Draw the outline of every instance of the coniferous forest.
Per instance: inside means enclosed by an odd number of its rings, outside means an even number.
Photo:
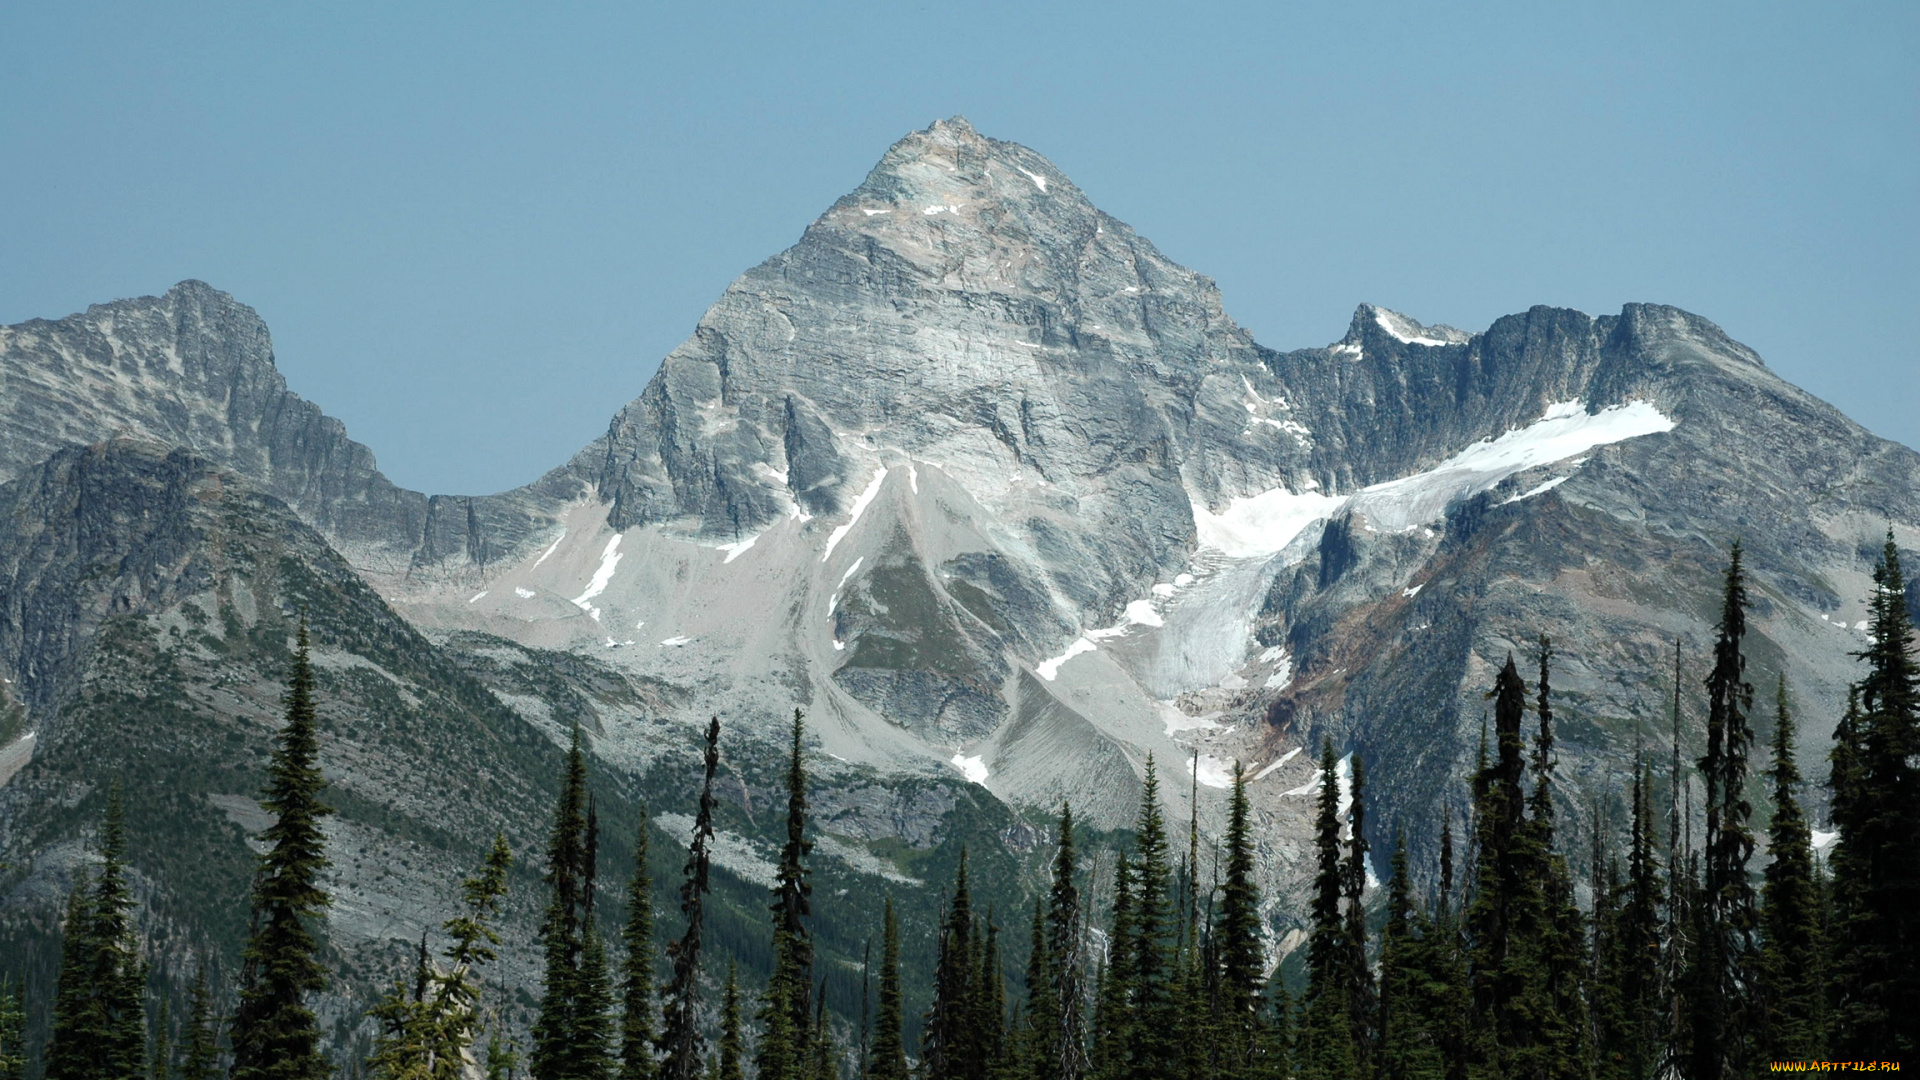
[[[1365,759],[1320,746],[1308,935],[1283,961],[1259,884],[1245,770],[1235,767],[1222,840],[1203,851],[1198,821],[1168,821],[1151,758],[1132,835],[1104,877],[1086,859],[1070,805],[1057,808],[1047,882],[1021,911],[981,906],[962,852],[938,916],[930,985],[904,985],[899,913],[892,895],[817,895],[812,891],[806,717],[793,713],[785,782],[784,846],[763,913],[767,976],[750,984],[716,950],[708,907],[722,718],[707,725],[694,821],[677,880],[653,880],[647,816],[630,836],[603,835],[581,733],[575,729],[544,850],[515,852],[498,836],[446,916],[438,949],[422,937],[410,964],[366,1015],[379,1034],[354,1061],[329,1058],[312,998],[327,986],[327,786],[315,736],[314,682],[303,625],[261,799],[273,822],[259,835],[246,942],[230,986],[198,971],[183,1015],[148,992],[118,787],[109,794],[93,863],[67,899],[55,991],[29,1000],[18,975],[0,962],[0,1080],[317,1080],[322,1077],[577,1080],[1177,1080],[1466,1080],[1728,1080],[1767,1073],[1778,1063],[1920,1061],[1920,688],[1900,558],[1890,535],[1875,573],[1868,638],[1828,759],[1833,840],[1815,847],[1785,671],[1750,671],[1743,648],[1749,601],[1739,545],[1728,556],[1705,695],[1704,755],[1685,756],[1677,645],[1671,731],[1640,734],[1618,821],[1599,814],[1584,837],[1562,823],[1567,795],[1556,786],[1554,646],[1547,636],[1497,670],[1463,818],[1441,817],[1437,866],[1415,866],[1398,822],[1388,853],[1369,852]],[[496,925],[517,861],[539,867],[541,989],[531,1024],[515,1026],[488,983],[502,938]],[[881,938],[860,963],[857,1014],[835,1015],[815,956],[814,927],[825,905],[868,905]],[[608,844],[633,852],[629,880],[600,880]],[[47,1038],[29,1046],[27,1016],[48,1015]],[[1654,779],[1666,757],[1665,797]]]

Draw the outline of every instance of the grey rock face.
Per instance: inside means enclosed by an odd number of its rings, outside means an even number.
[[[531,533],[552,527],[551,506],[573,496],[576,485],[560,475],[505,495],[478,498],[427,496],[396,487],[380,473],[371,450],[349,438],[343,425],[291,391],[275,367],[268,329],[251,309],[201,282],[187,280],[160,297],[115,301],[57,321],[37,320],[0,328],[0,482],[13,477],[62,448],[126,436],[184,447],[250,478],[294,507],[362,568],[388,577],[485,569]]]

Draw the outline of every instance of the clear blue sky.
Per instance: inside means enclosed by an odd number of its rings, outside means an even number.
[[[1610,313],[1627,301],[1671,302],[1713,318],[1785,374],[1883,435],[1920,446],[1920,3],[1817,4],[905,3],[880,4],[7,4],[0,12],[0,323],[51,315],[201,277],[261,310],[292,386],[347,422],[398,483],[437,492],[488,492],[530,480],[600,433],[734,275],[787,246],[903,133],[953,113],[1049,156],[1101,206],[1222,286],[1230,312],[1270,347],[1293,348],[1335,341],[1362,300],[1471,330],[1539,302]]]

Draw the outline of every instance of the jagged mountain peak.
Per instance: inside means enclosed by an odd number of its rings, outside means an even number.
[[[1399,312],[1372,303],[1362,303],[1356,309],[1347,334],[1335,347],[1349,351],[1363,349],[1369,339],[1378,340],[1385,336],[1403,344],[1436,347],[1466,344],[1474,335],[1445,324],[1427,325]]]

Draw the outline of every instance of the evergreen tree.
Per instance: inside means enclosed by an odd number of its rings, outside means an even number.
[[[774,963],[759,1018],[762,1031],[756,1056],[759,1080],[801,1080],[811,1058],[808,1048],[812,1015],[811,994],[813,950],[805,919],[810,915],[810,885],[804,860],[813,846],[805,838],[807,804],[803,749],[803,713],[797,709],[793,713],[788,774],[787,840],[783,849],[774,887],[772,948]]]
[[[1053,1053],[1053,1043],[1059,1027],[1059,1007],[1054,995],[1053,961],[1047,940],[1046,905],[1036,898],[1031,916],[1029,954],[1026,972],[1027,999],[1016,1024],[1014,1043],[1019,1075],[1027,1080],[1057,1080],[1058,1064]]]
[[[1459,917],[1453,902],[1455,867],[1450,808],[1443,811],[1440,853],[1440,878],[1429,952],[1432,983],[1428,990],[1425,1023],[1436,1034],[1445,1080],[1466,1080],[1470,1047],[1468,1019],[1471,1013],[1472,996]],[[1480,765],[1484,769],[1485,757],[1483,740]]]
[[[1607,976],[1595,982],[1595,993],[1606,992],[1614,1000],[1613,1018],[1605,1030],[1600,1056],[1616,1076],[1632,1080],[1648,1080],[1658,1068],[1665,1023],[1665,995],[1659,962],[1661,939],[1661,887],[1653,834],[1651,780],[1642,757],[1636,753],[1626,877],[1616,888],[1618,913],[1605,945]]]
[[[1007,1059],[1005,979],[998,939],[998,928],[991,907],[975,937],[979,949],[977,970],[974,979],[974,1027],[977,1032],[980,1051],[980,1076],[996,1076],[1003,1068]]]
[[[903,1042],[903,1006],[899,967],[899,943],[898,926],[891,895],[885,898],[883,918],[883,950],[878,995],[876,1029],[865,1080],[907,1080],[909,1074]]]
[[[124,806],[118,782],[111,787],[102,832],[102,864],[86,900],[70,907],[52,1038],[47,1054],[47,1076],[52,1080],[104,1080],[141,1076],[146,1068],[145,966],[141,961],[132,917],[133,899],[127,879]]]
[[[1753,692],[1744,677],[1745,660],[1741,650],[1747,604],[1741,547],[1734,544],[1726,573],[1714,666],[1706,683],[1709,700],[1706,755],[1698,763],[1706,783],[1705,878],[1696,916],[1697,933],[1684,1006],[1691,1035],[1689,1070],[1699,1080],[1747,1075],[1756,1065],[1753,965],[1757,916],[1748,866],[1754,847],[1749,821],[1751,810],[1745,792],[1752,737],[1749,721]]]
[[[1295,1065],[1310,1080],[1345,1080],[1359,1074],[1353,1042],[1351,993],[1352,983],[1347,963],[1351,941],[1342,917],[1343,876],[1340,858],[1340,797],[1337,760],[1330,740],[1323,742],[1316,822],[1317,873],[1314,880],[1308,955],[1308,982]]]
[[[651,880],[648,872],[649,840],[648,816],[642,807],[633,856],[635,868],[627,890],[628,917],[622,933],[624,952],[620,973],[621,1009],[619,1080],[652,1080],[655,1072],[654,1056],[653,989],[655,958]]]
[[[974,943],[975,927],[967,875],[967,851],[962,847],[953,892],[946,909],[939,938],[933,999],[923,1027],[922,1062],[927,1080],[975,1080],[984,1073],[984,1048],[978,1024],[978,980],[980,959]]]
[[[1367,958],[1367,930],[1363,896],[1367,884],[1368,844],[1365,834],[1365,772],[1363,758],[1356,753],[1351,758],[1348,857],[1342,871],[1342,890],[1344,913],[1344,950],[1341,962],[1348,985],[1346,993],[1355,1066],[1360,1075],[1371,1075],[1373,1068],[1377,992]]]
[[[1825,985],[1823,930],[1812,856],[1810,829],[1799,803],[1800,775],[1794,759],[1794,727],[1783,673],[1776,688],[1776,719],[1772,749],[1773,814],[1769,830],[1770,862],[1765,871],[1762,893],[1762,948],[1758,963],[1765,1011],[1760,1057],[1770,1060],[1812,1061],[1824,1059]]]
[[[717,1066],[713,1073],[716,1080],[744,1080],[745,1047],[742,1026],[742,1016],[737,977],[737,964],[730,962],[722,1000],[720,1042]]]
[[[588,806],[588,821],[581,872],[584,907],[571,1060],[576,1063],[574,1075],[602,1080],[610,1078],[617,1067],[617,1048],[614,1044],[613,997],[605,936],[599,931],[597,911],[598,822],[594,801],[590,796]]]
[[[1545,972],[1538,950],[1545,909],[1537,837],[1526,820],[1522,729],[1527,691],[1510,654],[1493,687],[1496,758],[1477,772],[1474,783],[1477,856],[1476,887],[1467,912],[1474,1033],[1470,1062],[1496,1076],[1524,1075],[1542,1064],[1536,1052],[1540,1016],[1549,1006],[1545,991]]]
[[[25,1034],[24,985],[17,985],[7,978],[0,978],[0,1080],[25,1080],[27,1060]]]
[[[1920,779],[1915,776],[1915,756],[1920,748],[1920,671],[1916,668],[1899,553],[1890,530],[1874,575],[1876,588],[1870,603],[1869,644],[1858,656],[1868,668],[1855,690],[1857,713],[1836,737],[1834,813],[1840,836],[1832,856],[1836,917],[1833,1053],[1847,1059],[1912,1058],[1920,1048],[1914,1017],[1920,1016],[1920,857]]]
[[[285,702],[286,723],[278,734],[269,766],[269,781],[261,805],[276,818],[260,837],[270,850],[260,859],[252,890],[252,925],[243,956],[238,1005],[231,1026],[232,1080],[322,1080],[332,1069],[320,1052],[318,1022],[304,999],[325,989],[327,981],[315,927],[331,901],[318,882],[327,865],[320,819],[333,811],[319,800],[326,782],[318,763],[317,723],[308,631],[302,619]]]
[[[709,889],[710,857],[709,848],[714,832],[712,787],[718,761],[719,722],[716,715],[709,724],[704,751],[704,779],[681,890],[681,908],[687,924],[684,936],[669,945],[668,952],[674,974],[664,1000],[665,1019],[660,1047],[665,1055],[660,1074],[662,1080],[695,1080],[705,1051],[698,1025],[698,973],[703,924],[703,900]]]
[[[1540,892],[1540,933],[1527,943],[1530,992],[1535,1000],[1529,1006],[1538,1018],[1532,1055],[1534,1075],[1572,1078],[1585,1076],[1589,1050],[1584,977],[1589,969],[1584,921],[1575,901],[1571,871],[1557,844],[1553,778],[1556,765],[1550,683],[1552,645],[1544,632],[1538,639],[1539,671],[1535,709],[1539,722],[1534,755],[1534,790],[1529,800],[1528,857],[1535,863]]]
[[[1050,998],[1055,1009],[1048,1044],[1052,1070],[1040,1072],[1035,1080],[1082,1080],[1089,1067],[1086,1040],[1082,911],[1076,876],[1076,859],[1071,806],[1063,803],[1051,888],[1048,900],[1046,949],[1052,982]]]
[[[544,967],[539,1011],[532,1028],[531,1074],[538,1080],[600,1080],[607,1071],[605,961],[592,914],[597,842],[597,816],[592,810],[581,734],[577,725],[573,728],[566,767],[548,844],[546,880],[550,896],[540,928]]]
[[[1391,878],[1388,885],[1387,918],[1381,933],[1381,967],[1379,997],[1380,1044],[1378,1062],[1380,1075],[1398,1080],[1440,1080],[1444,1075],[1444,1062],[1435,1029],[1430,1027],[1430,997],[1437,981],[1431,966],[1433,935],[1418,913],[1412,894],[1404,836],[1396,829]]]
[[[212,1080],[221,1075],[218,1039],[218,1018],[215,1012],[204,965],[198,971],[189,993],[189,1009],[185,1048],[178,1080]]]
[[[1244,768],[1236,761],[1226,834],[1226,877],[1220,892],[1220,919],[1214,934],[1219,965],[1217,1014],[1221,1028],[1220,1055],[1225,1077],[1244,1077],[1251,1068],[1260,1043],[1260,996],[1265,980],[1265,959],[1250,814]]]
[[[1106,955],[1096,973],[1095,1002],[1091,1036],[1089,1074],[1099,1080],[1121,1080],[1129,1075],[1129,1057],[1134,1027],[1138,1020],[1132,1009],[1132,983],[1134,870],[1126,854],[1122,851],[1116,863],[1113,907]]]
[[[1179,1019],[1173,946],[1177,929],[1171,892],[1172,869],[1154,759],[1147,758],[1140,813],[1136,823],[1129,936],[1125,964],[1129,1035],[1126,1048],[1129,1077],[1146,1080],[1177,1076],[1182,1057],[1178,1030]]]

